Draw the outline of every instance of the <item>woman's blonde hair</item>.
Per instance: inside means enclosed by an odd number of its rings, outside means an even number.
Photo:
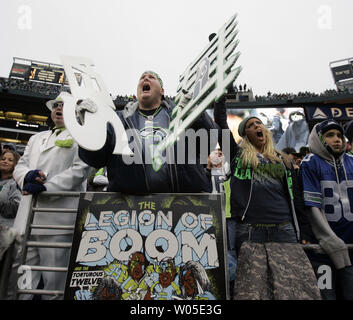
[[[246,135],[240,145],[242,150],[240,157],[243,167],[245,168],[249,166],[253,169],[256,169],[259,164],[259,161],[257,155],[257,151],[254,146],[250,141]],[[264,133],[266,140],[263,151],[262,155],[266,158],[272,163],[278,163],[282,161],[281,157],[289,168],[289,159],[283,155],[280,151],[276,150],[273,144],[272,134],[269,130],[265,128]]]

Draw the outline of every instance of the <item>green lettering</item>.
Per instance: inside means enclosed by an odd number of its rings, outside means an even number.
[[[293,182],[292,178],[291,173],[292,172],[288,171],[288,180],[287,178],[289,190],[290,196],[292,200],[294,199],[293,190]]]
[[[251,179],[251,169],[247,168],[249,169],[246,169],[246,175],[245,179]]]

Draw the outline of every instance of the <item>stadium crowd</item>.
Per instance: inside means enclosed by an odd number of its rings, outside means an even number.
[[[21,79],[9,78],[4,78],[0,77],[0,90],[16,90],[20,91],[38,95],[51,96],[55,96],[59,94],[62,89],[62,85],[55,85],[41,82],[29,81]]]
[[[0,90],[18,90],[26,92],[48,96],[54,96],[59,94],[62,89],[62,85],[55,85],[50,83],[46,83],[34,81],[30,81],[23,79],[0,77]],[[268,91],[267,95],[255,95],[255,101],[271,101],[300,99],[304,98],[329,97],[346,94],[350,91],[346,88],[337,90],[333,89],[328,89],[321,93],[316,93],[307,91],[295,93],[273,93]],[[111,97],[115,100],[122,102],[136,101],[137,98],[135,94],[125,95],[118,94]],[[247,84],[232,87],[231,92],[235,93],[236,92],[242,93],[243,92],[248,92],[252,90]],[[166,95],[169,100],[174,100],[174,97]]]
[[[273,93],[269,90],[266,96],[263,96],[255,95],[255,100],[258,101],[275,101],[282,100],[286,101],[295,99],[314,98],[321,97],[319,98],[326,97],[330,97],[339,95],[343,95],[349,93],[348,89],[347,88],[343,90],[328,89],[321,93],[320,94],[312,92],[307,91],[295,93]]]
[[[54,126],[48,130],[32,136],[21,158],[15,151],[1,150],[0,167],[0,209],[2,238],[11,231],[22,215],[19,208],[24,209],[27,196],[34,195],[38,197],[38,206],[45,208],[78,207],[78,199],[68,200],[41,197],[43,192],[99,190],[132,194],[137,193],[176,193],[227,192],[227,218],[228,260],[234,264],[228,268],[232,299],[340,299],[353,300],[353,254],[347,246],[353,243],[352,195],[349,191],[353,182],[353,157],[350,150],[353,137],[353,120],[344,126],[333,120],[325,120],[314,126],[300,146],[286,143],[277,151],[279,140],[273,140],[275,128],[265,124],[259,115],[250,115],[241,120],[237,130],[242,142],[236,142],[229,130],[224,99],[214,105],[214,120],[204,111],[192,125],[193,130],[217,130],[219,139],[218,144],[208,141],[208,164],[201,163],[201,154],[196,154],[196,162],[170,165],[162,162],[157,169],[150,160],[147,146],[155,143],[155,136],[144,135],[147,124],[153,124],[159,136],[166,137],[161,129],[167,129],[173,109],[164,95],[164,84],[158,74],[152,71],[145,71],[138,80],[137,95],[117,97],[127,102],[125,109],[116,113],[125,129],[132,128],[142,137],[140,147],[142,163],[125,163],[123,156],[112,153],[117,140],[112,125],[107,125],[107,141],[99,151],[87,150],[77,144],[65,127],[63,115],[64,101],[69,92],[62,92],[47,103]],[[58,267],[66,267],[69,262],[69,256],[58,249],[48,248],[39,250],[34,248],[28,252],[26,264],[34,263],[44,267],[54,260]],[[41,282],[45,290],[65,290],[65,274],[37,271],[33,273],[32,288],[37,288]],[[71,230],[48,231],[37,230],[32,236],[32,240],[62,242],[71,240],[73,235]],[[86,99],[77,102],[76,109],[77,120],[83,126],[88,112],[94,115],[98,108],[92,100]],[[321,265],[329,266],[333,279],[325,286],[319,286],[320,270]],[[68,218],[58,214],[53,222],[57,225],[75,225],[75,215]],[[50,224],[47,212],[40,212],[34,224]],[[317,253],[304,250],[305,244],[320,244],[323,252]],[[292,94],[270,94],[263,99],[288,99]],[[7,298],[11,299],[18,283],[10,280]],[[0,82],[2,88],[17,88],[22,82]],[[305,122],[302,116],[297,113],[292,115],[292,124]],[[18,256],[15,256],[11,277],[17,276]],[[9,241],[2,241],[0,259],[5,255]],[[315,97],[311,92],[298,93],[296,97]],[[185,105],[192,97],[186,93],[180,106]],[[223,132],[229,135],[228,145],[221,139]],[[33,295],[23,295],[22,299],[33,299]],[[211,297],[199,293],[198,299]],[[338,94],[328,90],[325,95]],[[51,296],[42,295],[42,299],[47,299]],[[200,144],[194,148],[200,151]],[[25,90],[38,90],[32,87]],[[54,298],[62,299],[60,295]]]

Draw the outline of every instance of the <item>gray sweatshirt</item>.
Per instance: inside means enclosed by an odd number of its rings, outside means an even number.
[[[305,119],[297,121],[295,121],[290,123],[288,127],[280,139],[276,146],[277,150],[282,150],[285,148],[290,147],[294,148],[297,152],[299,151],[301,147],[306,146],[308,142],[309,132],[308,124],[307,123]]]
[[[21,192],[17,185],[17,184],[13,178],[8,179],[0,180],[0,225],[4,225],[12,227],[15,217],[16,217],[17,211],[21,197]]]

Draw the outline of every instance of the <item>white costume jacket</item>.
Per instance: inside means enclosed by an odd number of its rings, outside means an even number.
[[[25,177],[29,171],[37,169],[41,170],[47,175],[47,179],[44,185],[48,192],[67,191],[86,191],[86,180],[91,168],[81,160],[78,155],[78,146],[66,129],[58,129],[54,132],[50,130],[33,135],[30,139],[21,158],[15,168],[13,176],[22,190]],[[62,213],[36,212],[34,218],[34,224],[75,225],[76,215],[71,213]],[[37,207],[52,208],[66,208],[75,209],[78,205],[78,198],[70,197],[50,197],[39,194],[38,197]],[[32,229],[32,234],[59,234],[70,233],[73,231],[58,230]],[[20,205],[19,211],[17,216],[21,216],[20,210],[27,209]],[[26,195],[21,198],[26,198]]]

